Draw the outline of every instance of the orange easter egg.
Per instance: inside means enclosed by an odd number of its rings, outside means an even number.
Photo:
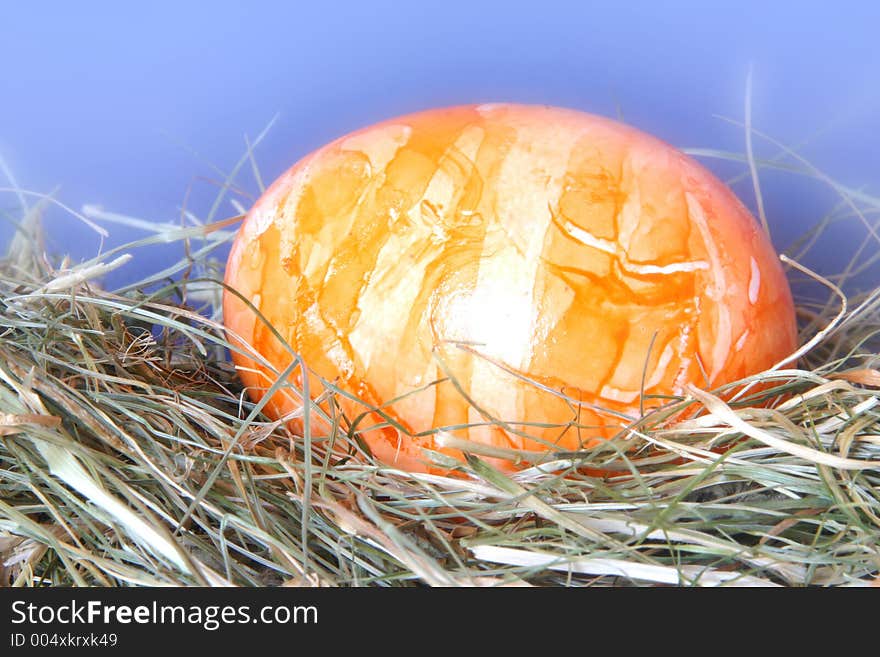
[[[584,113],[551,107],[495,104],[431,110],[387,121],[342,137],[302,159],[276,181],[250,210],[229,255],[225,282],[242,296],[226,292],[223,314],[233,345],[250,345],[261,357],[232,354],[252,399],[259,400],[297,353],[314,374],[308,379],[312,399],[324,392],[319,376],[348,394],[335,397],[349,422],[365,413],[355,428],[381,461],[414,471],[433,471],[424,449],[436,450],[460,459],[462,454],[437,440],[438,434],[514,450],[575,450],[610,437],[642,410],[658,406],[661,396],[681,394],[687,382],[711,388],[765,369],[795,350],[796,332],[791,292],[769,238],[733,193],[699,164],[671,146],[621,123]],[[280,390],[266,403],[266,413],[279,418],[296,415],[303,402],[294,391]],[[294,369],[290,381],[302,385],[302,370]],[[497,459],[497,466],[513,470],[513,462]],[[370,409],[380,407],[392,425]]]

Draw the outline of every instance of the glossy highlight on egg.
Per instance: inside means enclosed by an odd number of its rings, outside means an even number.
[[[795,351],[796,327],[790,290],[770,239],[734,194],[701,165],[663,142],[619,122],[571,110],[542,106],[496,104],[436,109],[394,119],[348,134],[303,158],[277,180],[250,210],[232,247],[227,267],[224,316],[240,376],[253,400],[260,400],[278,376],[261,359],[283,373],[297,353],[310,370],[309,393],[316,400],[324,390],[322,378],[347,393],[335,399],[372,451],[382,462],[413,471],[436,471],[424,449],[461,459],[463,454],[436,441],[439,434],[510,449],[552,452],[581,449],[615,435],[632,418],[683,392],[687,382],[709,389],[763,370]],[[301,397],[283,389],[267,401],[264,411],[301,429]],[[289,380],[302,387],[302,369],[294,368]],[[510,460],[493,460],[505,471],[516,467]],[[402,430],[368,409],[377,407]],[[246,355],[248,346],[260,354],[259,360]]]

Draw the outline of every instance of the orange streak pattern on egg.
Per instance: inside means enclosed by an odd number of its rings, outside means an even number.
[[[225,281],[251,302],[315,373],[385,411],[412,435],[446,426],[451,434],[471,441],[526,450],[578,449],[615,434],[625,422],[593,406],[638,416],[641,395],[678,395],[687,381],[710,388],[762,370],[794,351],[796,336],[791,294],[771,243],[733,193],[693,160],[658,140],[608,119],[557,108],[500,104],[434,110],[392,120],[346,136],[304,158],[277,180],[251,210],[231,251]],[[225,325],[281,371],[291,363],[290,353],[240,299],[227,292],[224,302]],[[378,458],[410,470],[430,470],[421,449],[437,449],[432,435],[416,437],[385,428],[364,431],[364,437]],[[232,355],[254,400],[273,382],[275,376],[246,356]],[[298,409],[300,401],[289,395],[276,395],[265,407],[276,418]],[[340,405],[352,419],[365,408],[340,397]],[[322,391],[317,377],[309,378],[313,398]],[[643,400],[645,409],[658,405],[658,400]],[[362,427],[380,422],[374,414]]]

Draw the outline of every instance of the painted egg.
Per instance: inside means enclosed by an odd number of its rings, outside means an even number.
[[[303,385],[301,369],[290,367],[295,352],[309,368],[309,396],[319,398],[329,381],[345,418],[381,461],[414,471],[433,471],[425,449],[463,458],[438,435],[514,450],[568,451],[590,446],[617,433],[632,418],[682,392],[688,381],[708,389],[756,373],[791,354],[797,343],[791,292],[769,238],[733,193],[703,167],[671,146],[621,123],[576,111],[540,106],[493,104],[431,110],[387,121],[345,136],[303,158],[277,180],[249,211],[230,253],[225,282],[239,294],[225,293],[224,316],[233,344],[248,343],[261,357],[232,354],[249,394],[257,401],[285,369],[295,385]],[[277,418],[302,416],[302,397],[281,389],[265,405],[266,412]],[[495,465],[512,470],[513,462],[498,458]]]

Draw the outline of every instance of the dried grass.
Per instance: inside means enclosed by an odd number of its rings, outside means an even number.
[[[495,470],[481,457],[498,455],[477,445],[461,444],[471,455],[451,477],[405,473],[374,463],[341,413],[326,417],[330,431],[296,436],[247,400],[230,362],[219,316],[222,264],[213,254],[232,237],[231,220],[213,222],[220,200],[205,224],[156,224],[87,207],[78,216],[89,225],[124,223],[149,232],[146,238],[75,266],[47,257],[38,220],[51,196],[30,207],[24,191],[11,187],[27,213],[0,271],[0,584],[11,586],[96,585],[518,586],[523,585],[870,585],[880,577],[880,287],[845,299],[840,289],[846,278],[877,261],[876,221],[880,200],[831,182],[843,199],[836,216],[856,217],[867,227],[865,243],[826,299],[799,299],[803,348],[796,368],[784,363],[743,383],[762,384],[723,402],[718,392],[690,388],[690,395],[644,417],[612,441],[584,452],[545,455],[512,477]],[[185,255],[176,265],[120,290],[104,290],[97,280],[145,245],[183,242]],[[700,154],[744,160],[750,168],[785,167],[830,182],[799,162],[757,161],[749,157],[704,150]],[[797,245],[796,257],[818,242],[829,218]],[[669,419],[685,406],[693,410],[683,422]],[[250,148],[240,164],[255,166]],[[808,271],[795,265],[792,277]]]

